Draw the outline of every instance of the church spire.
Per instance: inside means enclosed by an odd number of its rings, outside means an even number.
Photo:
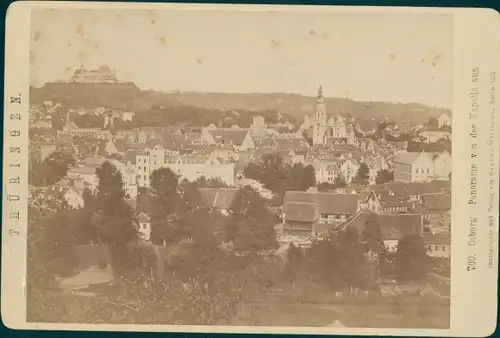
[[[317,102],[320,103],[318,102],[323,102],[323,91],[321,83],[319,86],[317,98]]]

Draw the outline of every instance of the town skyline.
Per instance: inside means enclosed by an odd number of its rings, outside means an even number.
[[[336,20],[319,13],[311,13],[313,25],[295,25],[288,29],[282,24],[298,18],[295,13],[259,13],[259,27],[255,23],[252,12],[214,12],[207,18],[199,16],[198,12],[150,12],[102,11],[95,13],[90,11],[73,10],[69,11],[34,11],[32,22],[31,85],[38,88],[45,83],[69,78],[77,68],[94,69],[104,65],[116,70],[118,79],[134,82],[140,89],[164,92],[197,92],[239,94],[284,93],[313,96],[320,84],[325,88],[325,97],[341,97],[358,101],[412,103],[450,109],[452,105],[452,20],[440,15],[343,13],[335,15]],[[193,30],[180,24],[193,19],[207,29]],[[239,30],[227,30],[236,21]],[[131,40],[138,42],[137,48],[131,48]],[[391,32],[394,26],[398,27],[398,32]],[[114,32],[104,28],[115,27]],[[235,45],[227,41],[238,41]]]

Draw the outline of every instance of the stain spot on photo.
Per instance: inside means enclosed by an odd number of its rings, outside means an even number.
[[[77,25],[77,27],[76,31],[78,35],[83,36],[84,34],[84,32],[82,24],[81,23]]]
[[[203,65],[203,60],[201,59],[197,59],[197,63],[201,65],[202,63]]]
[[[167,41],[167,40],[166,36],[163,35],[158,38],[158,39],[160,43],[160,44],[165,45],[166,45]]]
[[[33,39],[34,41],[38,41],[41,37],[41,34],[39,30],[37,30],[34,32]]]
[[[395,60],[396,59],[396,55],[393,53],[392,52],[389,56],[391,60]]]
[[[281,43],[279,41],[272,39],[270,42],[272,47],[275,48],[279,48],[281,47]]]
[[[314,36],[316,36],[316,31],[314,29],[310,29],[309,31],[309,35]]]

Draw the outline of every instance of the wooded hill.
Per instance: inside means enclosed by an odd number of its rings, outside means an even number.
[[[252,93],[246,94],[186,92],[173,92],[165,93],[141,90],[134,83],[120,84],[105,84],[49,83],[39,88],[32,87],[30,91],[30,99],[32,104],[41,104],[45,101],[49,100],[62,103],[64,107],[101,107],[130,110],[138,112],[161,109],[168,113],[171,109],[182,114],[184,109],[203,108],[206,112],[239,110],[260,112],[261,111],[274,111],[284,114],[293,116],[295,120],[301,122],[305,113],[314,111],[315,98],[296,94],[274,93]],[[353,116],[363,129],[370,129],[376,127],[377,122],[386,118],[399,124],[406,124],[413,125],[426,123],[431,117],[436,118],[445,112],[451,116],[451,112],[447,109],[431,107],[415,103],[360,102],[341,98],[324,98],[328,115]]]

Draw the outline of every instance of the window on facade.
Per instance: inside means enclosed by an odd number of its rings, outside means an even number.
[[[430,172],[430,169],[428,167],[427,169],[427,174],[431,173]]]
[[[445,245],[442,245],[441,248],[442,251],[445,251],[446,249]]]
[[[435,251],[439,251],[439,246],[437,245],[435,245],[434,248]]]
[[[334,220],[334,215],[328,215],[328,223],[332,223]]]
[[[419,172],[418,167],[416,170],[417,175]]]
[[[146,179],[146,175],[142,176],[144,177],[144,182]]]

